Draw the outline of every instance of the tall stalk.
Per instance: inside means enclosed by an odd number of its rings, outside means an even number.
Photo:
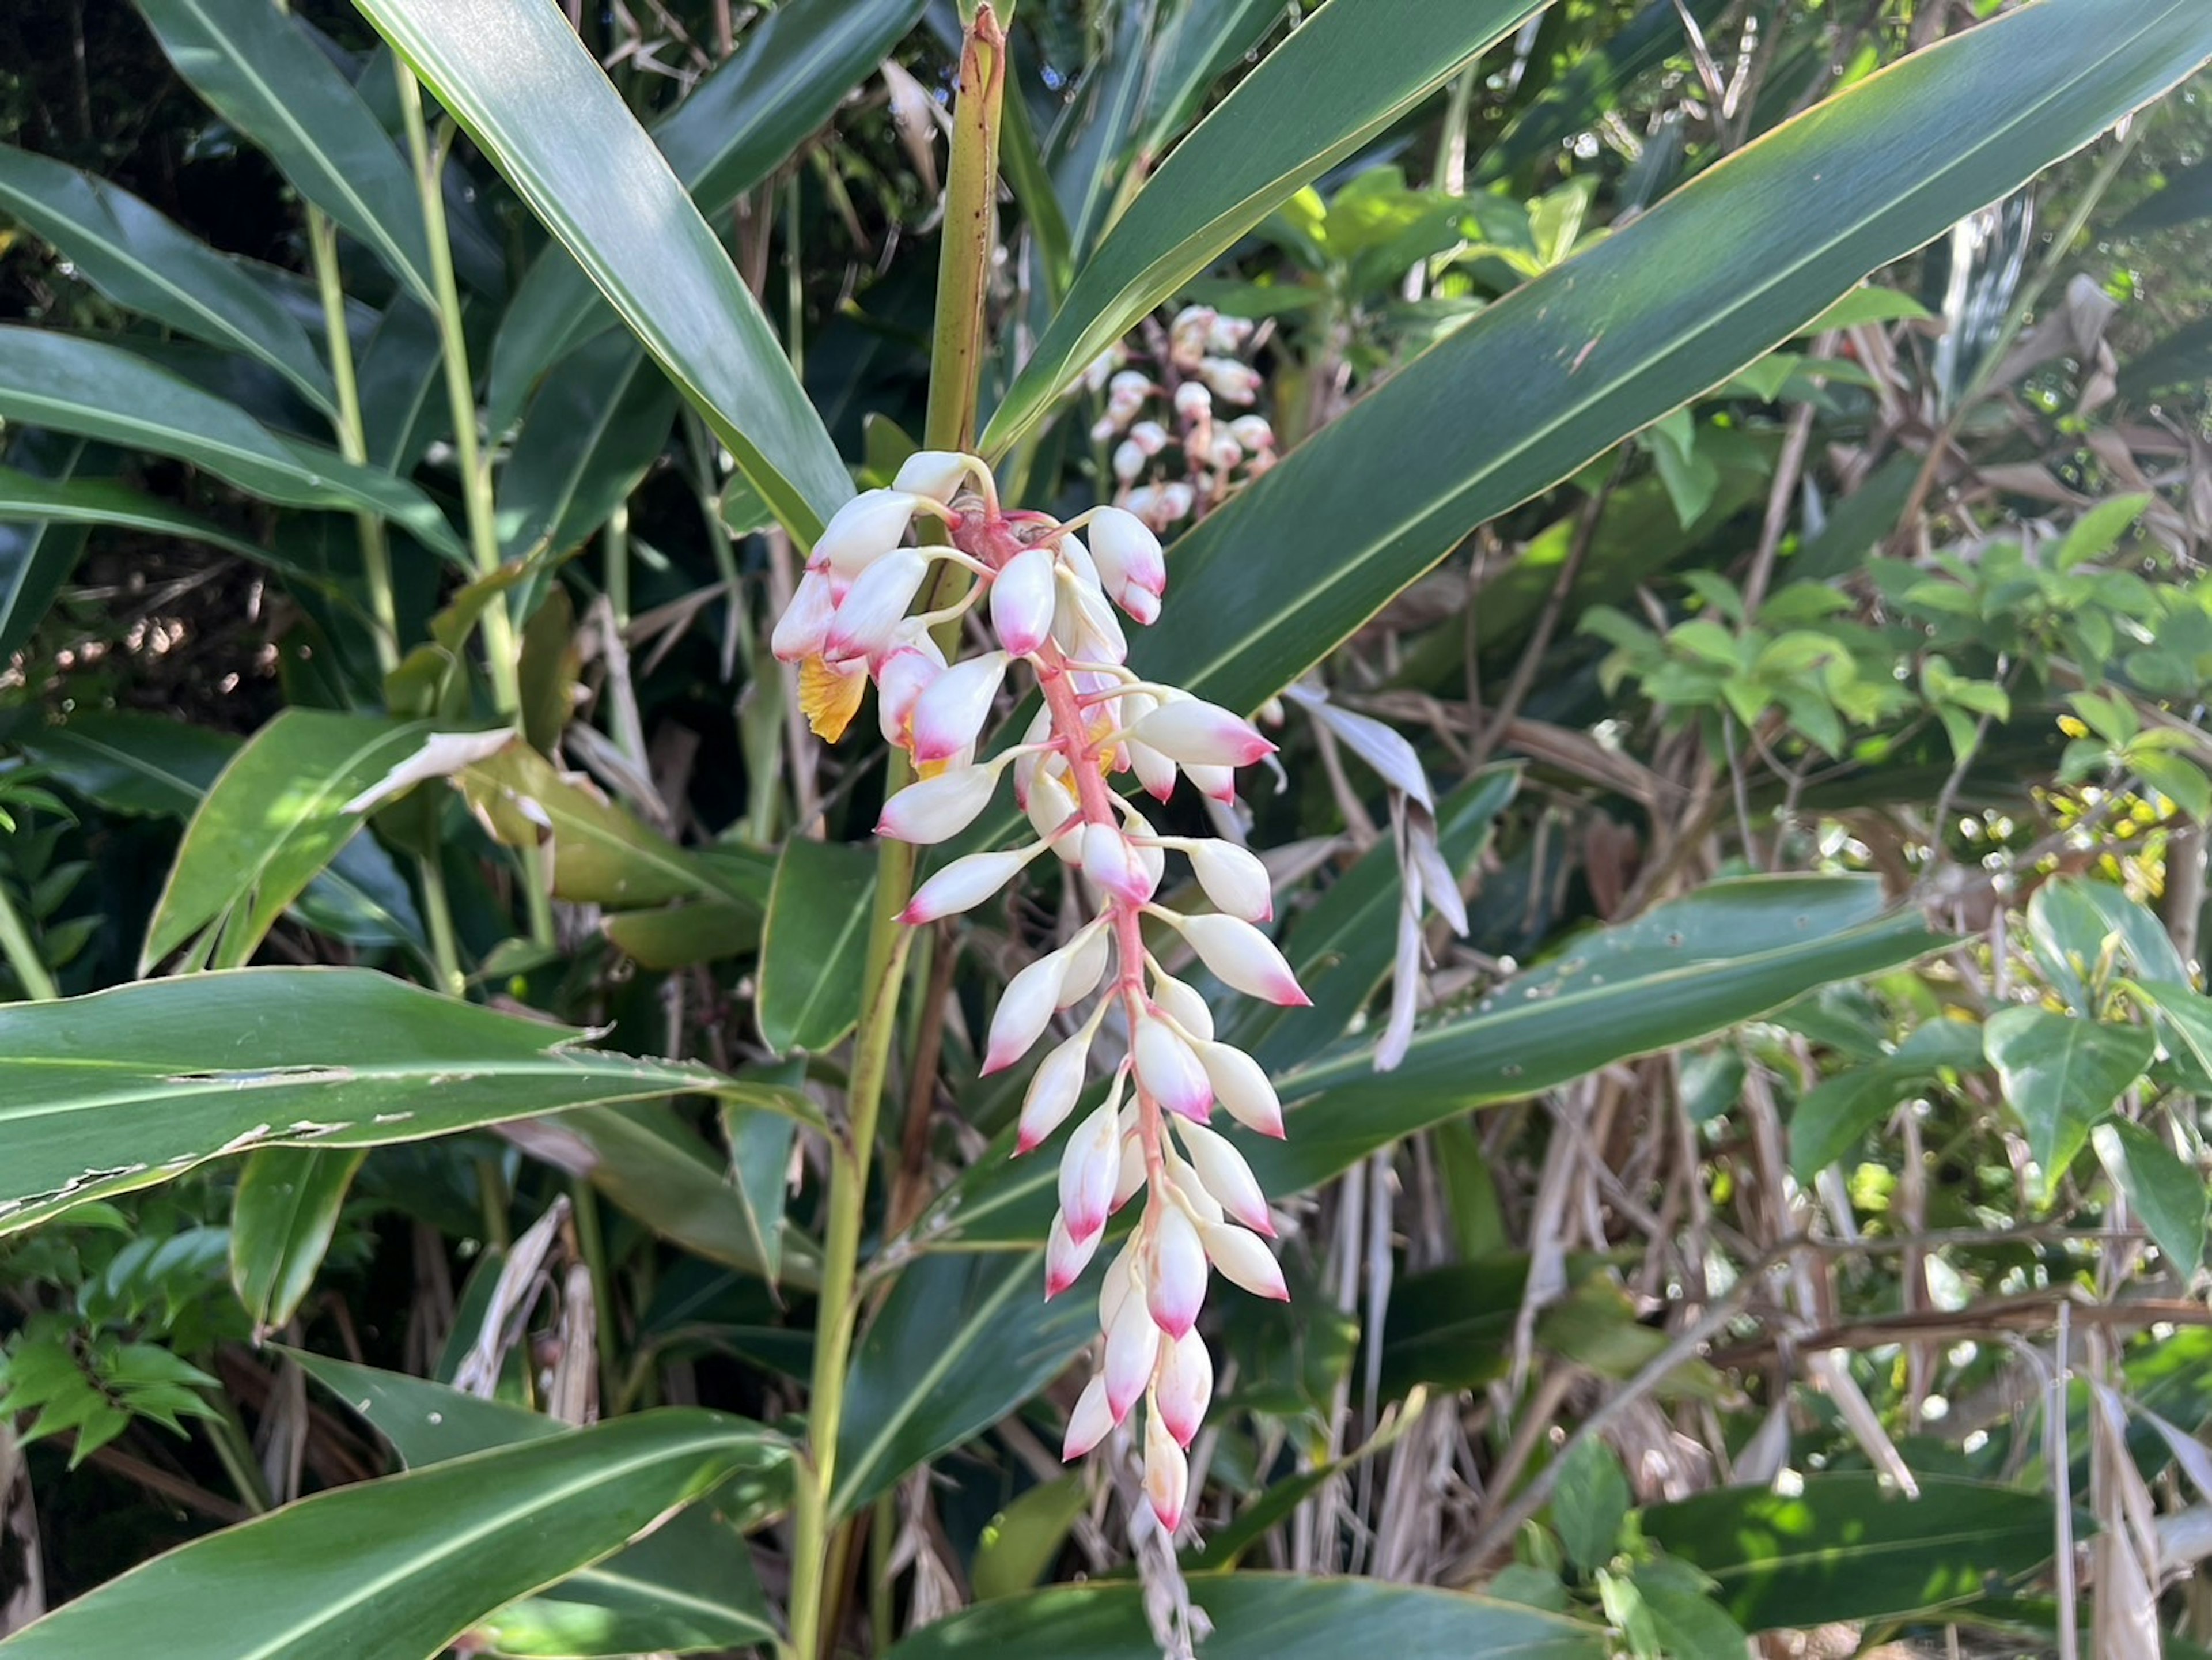
[[[868,1179],[912,933],[898,919],[912,894],[916,854],[911,843],[884,838],[879,843],[876,903],[866,949],[864,1001],[848,1091],[848,1121],[842,1134],[832,1134],[828,1213],[808,1414],[808,1453],[797,1478],[790,1616],[793,1650],[799,1660],[827,1657],[835,1639],[826,1570],[833,1554],[829,1502],[834,1486],[845,1380],[859,1308],[855,1284]],[[978,4],[965,33],[948,172],[924,448],[967,450],[974,445],[980,372],[988,347],[984,325],[994,222],[1000,118],[1004,88],[1006,38],[989,3]],[[895,749],[885,785],[887,796],[912,781],[908,758]]]
[[[468,356],[441,185],[441,157],[429,143],[417,79],[405,62],[394,60],[394,74],[428,244],[444,373],[462,486],[471,556],[479,581],[493,575],[501,564],[489,463],[479,438],[474,379]],[[482,622],[485,655],[495,708],[503,717],[514,718],[520,708],[519,647],[507,593],[495,593],[483,610]],[[538,848],[526,845],[520,851],[531,936],[540,944],[550,943],[554,933]]]

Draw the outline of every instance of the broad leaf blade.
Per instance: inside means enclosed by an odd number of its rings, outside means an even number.
[[[853,1028],[860,1013],[869,920],[874,902],[876,860],[866,848],[793,836],[787,845],[778,865],[763,933],[757,1011],[763,1042],[777,1053],[826,1050]]]
[[[1191,1601],[1206,1610],[1214,1629],[1205,1647],[1207,1660],[1340,1660],[1347,1654],[1486,1657],[1486,1660],[1599,1660],[1609,1651],[1602,1627],[1477,1596],[1362,1579],[1312,1578],[1251,1572],[1191,1576]],[[1056,1660],[1153,1660],[1160,1650],[1146,1619],[1139,1585],[1120,1584],[1060,1587],[983,1604],[931,1625],[895,1645],[889,1660],[949,1660],[972,1656],[1050,1655]]]
[[[1425,0],[1334,0],[1314,13],[1184,139],[1129,204],[1078,274],[1065,301],[988,424],[979,447],[988,454],[1002,453],[1042,416],[1060,391],[1114,342],[1276,207],[1445,81],[1458,66],[1512,30],[1547,0],[1463,0],[1442,9]]]
[[[258,1150],[245,1160],[233,1207],[229,1245],[232,1282],[254,1323],[257,1339],[288,1323],[309,1290],[330,1245],[348,1190],[367,1151],[276,1147]]]
[[[2203,1256],[2207,1234],[2208,1195],[2205,1180],[2155,1135],[2130,1122],[2117,1119],[2094,1128],[2091,1140],[2113,1184],[2126,1196],[2131,1210],[2169,1262],[2185,1278],[2192,1276]]]
[[[1877,267],[1911,251],[2081,144],[2212,58],[2212,12],[2192,0],[2041,0],[1900,62],[1739,151],[1641,217],[1492,307],[1405,368],[1183,538],[1170,556],[1173,581],[1160,622],[1133,643],[1133,667],[1239,709],[1252,708],[1346,637],[1477,526],[1559,482],[1615,443],[1777,346]]]
[[[2042,1008],[2017,1006],[2000,1010],[1985,1023],[1985,1047],[2007,1098],[2027,1131],[2030,1151],[2040,1170],[2039,1192],[2048,1196],[2081,1149],[2091,1128],[2108,1112],[2117,1097],[2149,1067],[2156,1046],[2150,1029],[2053,1013]]]
[[[599,528],[632,491],[665,447],[676,411],[675,391],[637,343],[627,335],[610,335],[591,342],[563,361],[533,398],[499,482],[497,519],[504,556],[512,559],[571,550]]]
[[[842,463],[761,311],[697,210],[558,9],[538,0],[360,0],[360,9],[439,96],[712,424],[748,478],[799,540],[810,544],[822,521],[853,493]]]
[[[502,1604],[613,1553],[674,1508],[700,1498],[736,1473],[781,1462],[788,1450],[779,1437],[747,1421],[691,1408],[647,1413],[318,1495],[168,1553],[67,1605],[0,1645],[21,1659],[156,1652],[184,1660],[259,1660],[307,1654],[431,1655]]]
[[[0,659],[10,658],[29,640],[72,571],[87,538],[83,525],[38,520],[0,524]],[[38,432],[27,435],[6,453],[10,462],[38,468],[37,476],[59,488],[67,486],[84,449],[80,440]]]
[[[270,562],[269,550],[232,533],[189,511],[110,480],[89,478],[50,479],[0,466],[0,521],[38,520],[52,526],[128,528],[157,536],[196,541],[258,562]]]
[[[435,305],[426,230],[410,166],[355,88],[301,25],[269,0],[135,0],[179,74],[236,130],[264,151],[301,195],[370,247],[425,305]]]
[[[198,339],[250,356],[279,373],[319,410],[331,413],[335,397],[329,372],[303,326],[233,259],[201,242],[137,198],[102,179],[11,146],[0,146],[0,210],[19,220],[65,256],[86,279],[118,304]]]
[[[144,982],[57,1002],[0,1006],[0,1141],[9,1152],[0,1169],[0,1235],[24,1229],[84,1200],[157,1184],[207,1159],[264,1145],[362,1146],[419,1139],[569,1107],[720,1089],[725,1080],[704,1067],[577,1049],[578,1032],[471,1006],[365,970],[281,968],[218,972]]]

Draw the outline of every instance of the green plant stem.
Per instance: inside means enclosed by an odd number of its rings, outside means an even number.
[[[570,1197],[576,1228],[578,1248],[589,1274],[596,1307],[595,1330],[598,1356],[600,1367],[602,1399],[614,1394],[619,1379],[620,1354],[613,1300],[614,1284],[609,1268],[595,1190],[587,1180],[580,1177],[571,1179]]]
[[[830,1503],[848,1364],[859,1310],[855,1283],[868,1181],[912,932],[897,921],[912,891],[917,855],[913,845],[887,839],[879,843],[878,881],[863,981],[867,991],[855,1041],[844,1131],[832,1136],[828,1212],[808,1413],[808,1452],[797,1479],[789,1618],[793,1650],[800,1660],[827,1660],[835,1637],[826,1571],[832,1556]],[[1005,37],[989,5],[979,5],[966,35],[951,149],[924,448],[972,449],[980,372],[986,350],[985,304],[992,248],[1000,104],[1004,88]],[[903,754],[893,753],[886,792],[902,788],[913,776]]]
[[[366,436],[332,221],[311,205],[306,211],[311,261],[322,305],[328,356],[337,394],[336,432],[341,453],[349,462],[364,465],[368,460]],[[398,663],[398,629],[388,541],[384,523],[378,514],[364,510],[356,514],[356,532],[375,635],[374,645],[380,668],[387,675]]]
[[[395,59],[394,74],[426,231],[435,293],[445,382],[453,428],[471,558],[479,581],[496,574],[501,562],[489,459],[479,439],[474,379],[468,356],[441,187],[441,155],[429,143],[417,80],[405,63]],[[481,623],[486,662],[497,712],[512,721],[520,708],[519,648],[508,593],[496,593],[484,609]],[[520,849],[531,938],[539,945],[551,944],[554,931],[541,858],[535,846]]]
[[[212,1403],[216,1414],[204,1420],[213,1448],[241,1503],[255,1515],[264,1514],[275,1507],[262,1470],[252,1453],[250,1440],[229,1397],[217,1391]]]
[[[421,882],[424,914],[441,989],[453,995],[462,995],[465,984],[460,964],[456,934],[441,862],[434,854],[418,856],[417,866]]]
[[[0,882],[0,946],[26,995],[32,1000],[56,1000],[59,996],[58,988],[30,935],[4,882]]]

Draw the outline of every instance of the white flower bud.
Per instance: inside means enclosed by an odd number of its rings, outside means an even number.
[[[877,827],[878,834],[920,845],[930,845],[947,840],[969,826],[989,804],[997,782],[995,772],[988,767],[957,768],[907,786],[887,800]]]
[[[893,482],[893,490],[908,492],[943,503],[949,503],[974,470],[981,470],[983,465],[975,458],[957,451],[918,451],[900,465]]]
[[[1112,470],[1117,480],[1125,484],[1133,483],[1143,473],[1147,459],[1146,452],[1133,440],[1125,440],[1117,446],[1111,459]]]
[[[1202,1042],[1212,1039],[1214,1028],[1211,1012],[1203,997],[1184,982],[1163,974],[1155,976],[1151,994],[1155,1004],[1191,1037]]]
[[[1130,735],[1183,765],[1246,766],[1275,752],[1276,746],[1249,723],[1220,706],[1186,696],[1164,703],[1132,727]]]
[[[1234,359],[1221,357],[1206,357],[1197,365],[1197,371],[1216,396],[1232,404],[1247,405],[1252,404],[1261,384],[1261,375],[1249,366]]]
[[[1064,949],[1047,954],[1025,966],[1011,978],[996,1009],[990,1025],[981,1073],[988,1077],[1018,1061],[1042,1036],[1055,1010],[1072,954]]]
[[[1198,1180],[1231,1217],[1258,1233],[1272,1237],[1275,1232],[1264,1193],[1243,1157],[1229,1140],[1204,1124],[1179,1121],[1176,1128]]]
[[[1179,917],[1176,926],[1208,969],[1224,982],[1242,992],[1284,1007],[1310,1006],[1310,1000],[1297,984],[1294,973],[1273,942],[1249,924],[1234,917],[1218,914]]]
[[[1105,507],[1098,510],[1090,523],[1090,549],[1102,588],[1116,601],[1122,601],[1125,591],[1133,587],[1157,598],[1164,593],[1167,578],[1163,549],[1157,537],[1133,511]]]
[[[909,744],[911,734],[907,723],[921,693],[945,670],[942,656],[926,632],[917,630],[919,636],[913,643],[896,646],[879,660],[875,672],[879,722],[885,741],[904,747]]]
[[[1178,1339],[1191,1330],[1203,1304],[1208,1273],[1206,1255],[1194,1225],[1176,1204],[1156,1202],[1146,1219],[1152,1236],[1146,1304],[1156,1324],[1169,1339]]]
[[[830,519],[812,548],[807,566],[811,569],[826,569],[843,580],[850,581],[899,544],[921,498],[907,490],[875,489],[862,492],[842,505]]]
[[[1152,384],[1148,376],[1137,370],[1125,369],[1113,375],[1109,384],[1109,397],[1140,401],[1152,391]]]
[[[824,647],[826,654],[836,659],[870,656],[889,647],[927,573],[928,562],[920,550],[899,548],[872,562],[856,577],[833,613]]]
[[[1060,834],[1078,810],[1078,802],[1065,781],[1058,774],[1041,769],[1033,776],[1023,808],[1040,836],[1052,838],[1054,852],[1066,862],[1075,863],[1078,844],[1075,836]]]
[[[1185,380],[1177,386],[1174,400],[1176,412],[1187,423],[1195,423],[1212,416],[1212,396],[1205,384],[1196,380]]]
[[[1216,838],[1193,842],[1185,849],[1201,888],[1220,911],[1250,922],[1262,922],[1273,919],[1272,888],[1265,865],[1248,849]]]
[[[1164,1427],[1179,1446],[1188,1447],[1200,1426],[1212,1393],[1214,1374],[1210,1354],[1203,1340],[1194,1331],[1164,1346],[1156,1365],[1152,1404]]]
[[[1275,435],[1270,423],[1263,417],[1257,415],[1245,415],[1231,423],[1229,432],[1243,450],[1255,453],[1270,451],[1275,447]]]
[[[1137,446],[1145,457],[1158,455],[1168,444],[1170,438],[1166,430],[1158,422],[1147,420],[1135,423],[1131,429],[1128,441]]]
[[[1079,1278],[1103,1236],[1103,1230],[1095,1231],[1079,1242],[1067,1230],[1063,1217],[1056,1213],[1048,1231],[1045,1264],[1047,1298],[1056,1296]]]
[[[1103,1377],[1094,1376],[1086,1384],[1070,1414],[1063,1440],[1062,1456],[1065,1462],[1084,1457],[1102,1441],[1115,1423],[1107,1403]]]
[[[771,652],[780,661],[793,662],[823,651],[836,607],[835,587],[828,571],[809,570],[802,575],[789,604],[775,625],[771,636]]]
[[[1208,332],[1208,348],[1215,353],[1230,354],[1241,350],[1255,331],[1256,325],[1253,319],[1225,315],[1218,315]]]
[[[1176,479],[1162,487],[1160,500],[1160,510],[1167,525],[1170,525],[1189,515],[1195,504],[1195,496],[1192,486],[1185,481]]]
[[[1198,1231],[1209,1261],[1224,1277],[1252,1294],[1273,1300],[1288,1300],[1288,1292],[1279,1262],[1257,1235],[1224,1223],[1201,1225]]]
[[[1121,1144],[1121,1164],[1112,1207],[1117,1213],[1146,1183],[1147,1173],[1141,1137],[1134,1132],[1124,1134]]]
[[[1150,1381],[1162,1336],[1144,1298],[1132,1294],[1124,1298],[1107,1327],[1103,1371],[1108,1404],[1115,1423],[1122,1420]]]
[[[1122,832],[1112,824],[1087,823],[1079,833],[1079,865],[1085,874],[1103,891],[1130,904],[1142,904],[1151,898],[1156,884]]]
[[[1037,651],[1052,627],[1056,598],[1056,561],[1050,547],[1040,545],[1025,549],[1008,561],[994,576],[988,598],[991,623],[1002,646],[1015,656],[1028,656]]]
[[[1112,936],[1104,926],[1092,925],[1066,949],[1070,959],[1058,996],[1059,1006],[1065,1009],[1091,994],[1103,976],[1109,959]]]
[[[1214,439],[1208,453],[1208,458],[1213,468],[1224,472],[1240,465],[1244,456],[1244,447],[1232,436],[1222,434]]]
[[[1078,1127],[1063,1153],[1059,1172],[1060,1205],[1070,1235],[1079,1241],[1102,1230],[1109,1216],[1120,1166],[1117,1103],[1110,1098]],[[1055,1050],[1046,1064],[1058,1058],[1060,1051]]]
[[[1132,1048],[1137,1079],[1165,1110],[1202,1121],[1212,1106],[1213,1090],[1206,1071],[1191,1046],[1157,1018],[1139,1017]]]
[[[933,874],[916,891],[898,920],[909,925],[918,925],[964,912],[984,902],[1013,880],[1042,848],[1039,843],[1021,849],[980,853],[957,859]]]
[[[1280,1102],[1263,1068],[1246,1052],[1222,1043],[1206,1042],[1196,1045],[1196,1051],[1219,1104],[1232,1118],[1255,1132],[1278,1140],[1285,1134]]]
[[[1181,1524],[1188,1500],[1188,1468],[1186,1456],[1155,1410],[1147,1415],[1142,1484],[1147,1501],[1164,1533],[1171,1538]]]
[[[914,754],[918,763],[939,762],[958,753],[977,741],[1005,674],[1008,658],[1004,652],[994,652],[956,664],[934,678],[912,707]]]
[[[1032,1151],[1054,1131],[1075,1106],[1085,1078],[1091,1034],[1086,1029],[1064,1040],[1046,1055],[1029,1084],[1018,1121],[1017,1153]],[[1077,1140],[1096,1130],[1096,1113],[1071,1143],[1066,1157],[1075,1158]],[[1061,1172],[1064,1205],[1068,1171],[1064,1158]],[[1074,1213],[1079,1223],[1093,1213],[1079,1207]],[[1097,1214],[1103,1222],[1103,1209]]]
[[[1182,766],[1182,772],[1201,794],[1224,805],[1231,805],[1236,801],[1235,769],[1231,767],[1191,763]]]

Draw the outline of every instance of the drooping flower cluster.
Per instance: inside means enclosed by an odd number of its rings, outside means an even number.
[[[1281,1107],[1264,1071],[1245,1053],[1216,1040],[1206,1001],[1147,951],[1146,926],[1177,935],[1210,973],[1234,989],[1283,1006],[1307,1003],[1291,969],[1257,925],[1273,915],[1266,868],[1249,850],[1220,840],[1163,836],[1109,781],[1124,770],[1162,802],[1183,778],[1218,800],[1232,795],[1234,769],[1270,755],[1274,746],[1234,713],[1133,674],[1117,611],[1142,624],[1157,617],[1167,575],[1158,539],[1129,511],[1103,506],[1064,524],[1040,513],[1002,510],[990,471],[972,455],[923,452],[903,465],[891,487],[856,496],[827,526],[771,643],[779,658],[799,664],[804,702],[817,732],[835,740],[873,681],[884,737],[912,755],[918,778],[885,802],[878,833],[919,844],[944,842],[981,816],[1008,770],[1036,837],[1024,847],[956,858],[919,887],[902,920],[921,924],[976,907],[1047,852],[1085,881],[1093,915],[1064,945],[1014,975],[990,1023],[983,1071],[999,1072],[1030,1052],[1058,1015],[1097,994],[1096,1005],[1037,1066],[1019,1113],[1018,1151],[1031,1152],[1075,1114],[1108,1017],[1118,1010],[1129,1040],[1101,1099],[1073,1128],[1059,1164],[1059,1199],[1047,1250],[1047,1295],[1073,1285],[1101,1248],[1111,1218],[1141,1191],[1143,1213],[1107,1267],[1099,1301],[1103,1359],[1070,1414],[1063,1456],[1082,1457],[1144,1401],[1144,1490],[1160,1523],[1172,1534],[1188,1502],[1187,1449],[1211,1401],[1212,1363],[1194,1328],[1212,1271],[1262,1298],[1286,1298],[1266,1199],[1243,1156],[1208,1123],[1214,1106],[1261,1134],[1283,1134]],[[1028,663],[1043,705],[1022,741],[979,760],[978,745],[1010,661]],[[997,649],[948,661],[931,630],[982,607]],[[1170,851],[1184,856],[1213,911],[1182,914],[1155,903]],[[975,577],[963,595],[937,610],[909,613],[948,563]],[[942,526],[943,544],[908,545],[910,524]]]
[[[1117,487],[1115,502],[1157,532],[1164,532],[1218,504],[1242,483],[1273,465],[1278,441],[1267,420],[1258,413],[1216,413],[1219,405],[1249,410],[1262,383],[1260,374],[1237,355],[1256,341],[1255,322],[1193,305],[1180,311],[1164,330],[1148,325],[1155,337],[1148,369],[1132,366],[1138,361],[1126,344],[1117,345],[1093,365],[1089,378],[1106,396],[1106,410],[1091,430],[1094,441],[1110,447],[1110,460]],[[1180,476],[1172,476],[1167,463],[1180,456]]]

